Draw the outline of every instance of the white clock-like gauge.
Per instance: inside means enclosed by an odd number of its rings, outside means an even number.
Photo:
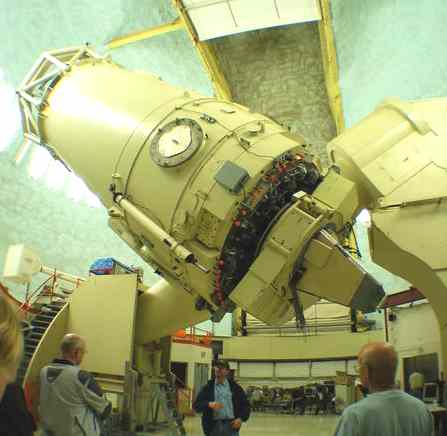
[[[203,143],[204,138],[204,134],[200,125],[194,120],[186,118],[182,118],[170,122],[159,128],[155,136],[150,143],[150,156],[154,162],[163,167],[172,167],[177,166],[190,159]]]

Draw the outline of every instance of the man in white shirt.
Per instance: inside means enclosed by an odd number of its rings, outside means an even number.
[[[360,378],[362,385],[368,389],[370,393],[367,397],[345,409],[338,423],[335,436],[433,436],[433,421],[430,413],[423,402],[395,388],[395,374],[398,362],[397,353],[391,345],[381,342],[367,344],[359,353],[358,359],[360,371]]]

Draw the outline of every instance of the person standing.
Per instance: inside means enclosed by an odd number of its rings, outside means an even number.
[[[228,378],[230,371],[228,362],[220,360],[215,363],[214,370],[215,378],[211,380],[202,388],[193,404],[193,409],[197,412],[202,414],[202,426],[205,436],[238,436],[242,423],[247,421],[250,415],[250,407],[249,402],[245,393],[241,386]]]
[[[111,412],[111,403],[107,401],[93,376],[79,368],[86,352],[86,344],[83,338],[74,334],[66,334],[61,343],[62,359],[55,359],[52,363],[41,370],[40,383],[40,405],[39,410],[42,422],[42,426],[45,436],[98,436],[101,432],[101,423]]]
[[[0,436],[32,436],[35,429],[35,424],[33,419],[27,408],[22,387],[15,382],[16,374],[18,366],[23,354],[23,337],[21,327],[19,321],[13,308],[3,296],[0,296]]]
[[[423,390],[425,379],[423,374],[419,372],[415,371],[409,376],[410,394],[419,399],[422,400],[423,394]]]
[[[262,392],[260,388],[259,387],[255,387],[252,393],[252,396],[250,400],[251,407],[254,411],[258,410],[259,411],[261,407],[262,403]]]
[[[328,403],[328,390],[326,386],[324,385],[318,384],[316,388],[317,392],[316,393],[317,398],[316,402],[316,406],[315,415],[318,415],[321,409],[323,413],[327,413]]]
[[[339,421],[335,432],[335,436],[371,436],[375,435],[388,436],[432,436],[434,430],[432,417],[424,403],[402,391],[395,388],[395,374],[398,362],[397,352],[390,344],[380,342],[368,344],[362,348],[358,357],[361,384],[367,388],[370,394],[365,398],[351,405],[345,409]]]
[[[0,402],[5,392],[7,385],[15,381],[17,370],[23,354],[23,337],[19,321],[12,307],[4,297],[0,295]]]
[[[36,426],[33,417],[29,411],[26,402],[23,389],[21,385],[15,382],[14,382],[7,385],[2,401],[0,403],[0,436],[33,436]]]
[[[298,408],[299,410],[300,415],[304,415],[305,409],[305,391],[304,386],[301,386],[293,390],[292,394],[293,402],[293,407],[294,413],[297,413]]]

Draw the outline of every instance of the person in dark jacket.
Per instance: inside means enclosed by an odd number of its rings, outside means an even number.
[[[4,296],[0,295],[0,436],[31,436],[34,428],[34,423],[32,418],[26,407],[23,391],[20,385],[15,382],[16,374],[23,352],[23,337],[21,327],[14,308],[9,303]]]
[[[17,383],[11,383],[6,388],[4,396],[0,404],[0,436],[32,436],[36,428],[33,417],[29,411],[28,411],[22,387]]]
[[[230,372],[229,363],[221,360],[216,362],[214,369],[215,378],[209,381],[202,389],[194,402],[193,407],[195,411],[202,414],[202,426],[205,436],[238,436],[242,423],[248,420],[250,413],[250,406],[246,394],[239,384],[228,378]]]
[[[305,396],[305,391],[304,386],[300,386],[292,391],[293,407],[294,413],[298,413],[297,412],[299,408],[300,415],[304,415],[305,410],[306,406],[305,401],[306,401]]]

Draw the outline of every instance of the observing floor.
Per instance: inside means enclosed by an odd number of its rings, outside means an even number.
[[[334,432],[338,417],[334,415],[304,416],[296,416],[276,414],[258,413],[254,413],[248,422],[242,427],[241,436],[285,435],[304,436],[314,435],[317,436],[332,436]],[[185,421],[185,427],[188,436],[202,436],[200,417],[188,417]]]
[[[325,415],[313,416],[309,415],[303,416],[295,416],[278,414],[258,413],[253,413],[248,422],[242,427],[241,436],[265,436],[269,435],[286,436],[290,435],[297,436],[333,436],[338,417],[334,415]],[[200,415],[195,417],[187,417],[184,422],[187,436],[203,436],[201,425]],[[166,432],[156,432],[154,433],[138,433],[138,435],[145,436],[159,436],[166,435]],[[36,432],[35,436],[42,436],[40,432]]]

